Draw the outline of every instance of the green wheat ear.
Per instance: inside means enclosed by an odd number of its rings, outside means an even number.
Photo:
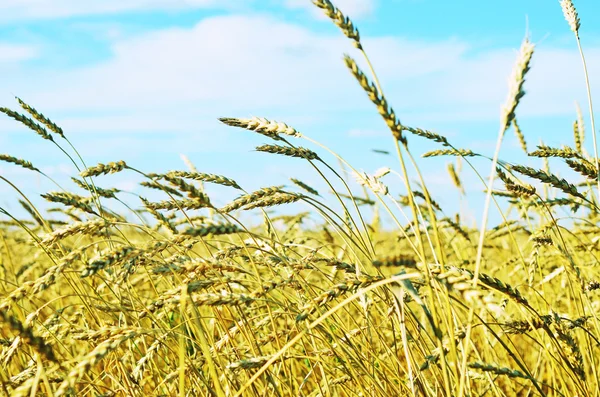
[[[406,145],[406,140],[402,132],[404,128],[398,119],[393,109],[389,105],[386,99],[374,83],[370,82],[369,80],[359,67],[354,59],[348,55],[344,55],[344,60],[346,65],[375,106],[382,117],[390,129],[395,139]]]
[[[308,149],[300,147],[287,147],[275,145],[263,145],[256,148],[257,151],[269,153],[278,154],[290,157],[294,157],[303,158],[309,160],[320,160],[319,156],[314,152]]]
[[[44,139],[48,140],[53,141],[53,137],[50,135],[46,129],[28,117],[24,115],[4,107],[0,107],[0,111],[10,117],[19,122],[39,135]]]
[[[8,155],[4,154],[0,154],[0,161],[2,161],[15,164],[27,169],[34,171],[40,172],[39,168],[34,167],[31,162],[24,160]]]
[[[98,165],[89,168],[81,172],[80,175],[83,177],[88,177],[97,176],[105,174],[110,174],[119,172],[128,167],[126,163],[122,160],[117,162],[112,162],[105,164],[99,163]]]
[[[313,4],[322,9],[327,17],[331,19],[353,43],[356,48],[362,49],[362,45],[360,39],[360,35],[358,30],[350,19],[342,13],[340,9],[335,7],[329,0],[313,0]]]
[[[303,182],[299,180],[294,178],[290,178],[290,179],[293,183],[301,188],[307,192],[314,195],[319,196],[319,192],[315,189]]]
[[[64,132],[63,132],[62,128],[57,125],[45,116],[19,98],[20,97],[16,97],[17,100],[20,106],[27,112],[36,120],[44,125],[51,131],[55,133],[63,138],[65,138]]]

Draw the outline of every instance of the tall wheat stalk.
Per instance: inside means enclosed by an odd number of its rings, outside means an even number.
[[[581,25],[579,16],[572,0],[561,0],[560,3],[565,18],[575,36],[576,41],[582,64],[584,75],[589,109],[593,143],[594,147],[594,155],[597,174],[600,175],[600,164],[598,155],[597,134],[595,127],[595,121],[589,76],[585,56],[582,47],[579,32]],[[597,178],[597,189],[598,201],[600,204],[600,178]]]
[[[486,197],[479,234],[479,241],[477,249],[476,260],[473,281],[473,288],[476,288],[478,284],[488,219],[494,181],[496,173],[496,169],[504,135],[507,130],[515,118],[515,112],[520,100],[525,94],[523,87],[525,80],[525,76],[529,69],[529,65],[534,50],[534,46],[526,36],[522,44],[518,57],[509,81],[509,90],[506,102],[501,110],[500,127],[499,131],[487,186]],[[463,396],[467,374],[468,353],[470,348],[470,337],[472,330],[472,322],[475,308],[471,307],[468,317],[466,335],[463,346],[463,357],[460,382],[458,392],[459,397]]]

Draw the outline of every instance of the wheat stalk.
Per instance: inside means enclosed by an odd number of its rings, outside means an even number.
[[[94,220],[83,222],[77,222],[56,230],[53,232],[47,235],[42,239],[41,244],[48,246],[50,246],[65,238],[79,234],[94,234],[111,226],[111,224],[103,219]]]
[[[40,214],[38,214],[30,204],[23,200],[19,199],[19,204],[28,212],[38,225],[44,227],[44,220],[42,219]]]
[[[305,183],[299,180],[294,178],[290,178],[290,179],[293,183],[309,193],[314,195],[319,196],[319,195],[318,191]]]
[[[168,186],[166,186],[155,181],[141,181],[140,185],[150,189],[162,191],[172,196],[181,197],[183,197],[183,194],[176,189]]]
[[[207,196],[203,194],[201,197],[197,197],[190,199],[178,200],[164,201],[154,202],[150,202],[144,203],[148,209],[159,210],[190,210],[206,208],[212,208],[212,204]]]
[[[280,192],[272,195],[266,196],[258,199],[244,206],[242,210],[248,210],[273,206],[278,205],[293,203],[301,200],[304,196],[300,194],[296,194]]]
[[[168,219],[161,213],[151,206],[150,202],[146,198],[140,197],[144,205],[148,211],[159,223],[159,224],[165,226],[172,234],[177,234],[177,230],[170,220]]]
[[[526,37],[521,46],[517,63],[513,69],[513,73],[509,80],[510,84],[507,99],[501,111],[501,128],[506,131],[515,118],[515,111],[521,99],[525,94],[523,87],[525,80],[525,75],[529,70],[529,66],[534,50],[534,45]]]
[[[596,164],[596,173],[600,175],[600,159],[598,153],[597,137],[596,132],[592,98],[588,70],[579,35],[580,21],[577,11],[573,4],[572,0],[561,0],[560,3],[565,19],[575,36],[582,63],[585,80],[591,124],[592,134],[594,149],[594,160]],[[598,197],[600,200],[600,178],[597,181],[597,191]],[[583,130],[583,123],[581,115],[579,113],[578,118]]]
[[[89,203],[93,200],[88,197],[84,197],[74,194],[66,192],[48,192],[50,193],[40,195],[45,199],[50,202],[58,203],[78,209],[91,214],[98,215]]]
[[[41,172],[38,168],[34,167],[31,162],[24,160],[8,155],[4,154],[0,154],[0,161],[2,161],[15,164],[27,169],[34,171]]]
[[[578,37],[579,35],[580,24],[580,20],[577,12],[573,4],[572,0],[561,0],[560,3],[565,19],[569,25],[570,28],[574,34]]]
[[[449,174],[452,181],[456,188],[459,190],[461,194],[465,194],[464,188],[456,170],[454,166],[454,163],[448,163],[447,166],[448,174]]]
[[[82,359],[69,373],[65,380],[61,384],[54,395],[58,397],[62,396],[68,393],[71,388],[75,385],[78,380],[82,377],[92,368],[102,360],[109,354],[118,348],[124,342],[137,336],[138,334],[136,330],[124,331],[115,336],[102,342],[93,350],[82,358]]]
[[[413,256],[405,255],[397,255],[391,256],[378,258],[372,261],[373,266],[378,267],[406,267],[416,269],[417,265],[417,262]]]
[[[320,160],[319,156],[314,152],[308,149],[300,147],[287,147],[276,145],[263,145],[256,147],[257,151],[276,154],[284,155],[289,157],[293,157],[302,158],[309,160]]]
[[[335,299],[347,293],[351,293],[366,287],[383,279],[383,277],[372,277],[364,276],[353,280],[347,280],[346,282],[338,284],[314,298],[313,298],[311,302],[303,307],[300,312],[296,317],[296,322],[301,322],[307,319],[310,315],[314,313],[321,307]]]
[[[232,202],[220,209],[220,212],[224,213],[228,213],[240,208],[257,200],[261,198],[273,195],[277,193],[281,192],[281,187],[275,186],[263,188],[252,193],[243,195],[237,198]]]
[[[386,99],[374,83],[371,83],[366,76],[361,70],[354,59],[348,55],[344,55],[344,60],[348,68],[363,89],[367,94],[369,98],[375,105],[378,111],[390,129],[395,139],[401,143],[406,144],[406,140],[402,133],[404,128],[396,116],[395,112],[388,104]]]
[[[530,185],[512,184],[506,184],[506,187],[509,192],[513,193],[517,196],[528,197],[532,196],[536,194],[536,188]]]
[[[181,178],[192,179],[197,181],[214,183],[220,185],[233,187],[237,189],[241,189],[239,185],[233,180],[224,176],[204,173],[195,172],[175,171],[171,171],[163,175],[169,177],[176,177]],[[161,174],[156,177],[164,177]]]
[[[515,134],[523,151],[527,154],[528,153],[527,144],[524,136],[516,119],[517,118],[513,118],[512,123],[512,124],[514,128]]]
[[[530,167],[523,166],[517,165],[513,165],[511,169],[522,174],[538,180],[544,183],[549,184],[554,187],[570,195],[581,198],[586,200],[585,196],[584,196],[578,191],[576,187],[565,180],[541,170],[537,170]]]
[[[126,168],[128,168],[127,164],[123,160],[116,162],[110,162],[106,164],[100,163],[93,167],[88,168],[80,173],[80,176],[85,177],[99,176],[99,175],[116,173],[121,171]]]
[[[63,130],[57,125],[49,119],[18,97],[16,98],[20,106],[32,116],[36,120],[43,124],[51,131],[57,134],[63,138],[65,137]]]
[[[105,189],[101,188],[97,186],[91,186],[76,178],[72,177],[71,180],[79,187],[91,193],[96,194],[101,197],[108,198],[116,198],[115,194],[120,192],[120,190],[115,188]]]
[[[141,251],[131,246],[124,246],[112,250],[104,254],[98,256],[89,262],[86,267],[81,273],[81,277],[84,278],[93,275],[99,271],[115,264],[133,260],[141,254]]]
[[[279,134],[282,134],[294,137],[302,137],[301,133],[284,123],[269,120],[264,118],[256,117],[250,118],[219,118],[220,121],[227,125],[254,131],[261,134],[276,140],[282,140]]]
[[[245,359],[230,363],[225,367],[231,371],[237,371],[242,369],[247,370],[258,368],[262,367],[265,363],[271,359],[271,356],[267,356],[263,357],[253,357]],[[288,357],[282,356],[275,359],[274,363],[285,360]]]
[[[593,165],[590,161],[584,159],[578,160],[580,161],[568,159],[566,163],[570,168],[591,180],[597,180],[598,176],[597,167]]]
[[[520,371],[504,367],[501,367],[495,364],[479,362],[468,363],[468,367],[472,369],[477,369],[483,372],[489,372],[493,373],[497,375],[501,375],[506,376],[512,378],[519,378],[531,380],[532,378],[528,375],[525,374]]]
[[[434,157],[448,155],[452,156],[469,157],[479,156],[470,149],[440,149],[438,150],[430,151],[423,154],[422,157],[426,158],[429,157]]]
[[[578,103],[576,103],[576,108],[577,118],[574,124],[574,133],[575,137],[574,138],[578,152],[583,155],[583,147],[585,139],[585,127],[582,112],[580,107]]]
[[[324,11],[325,15],[331,19],[353,43],[356,48],[362,49],[362,45],[360,39],[360,35],[358,29],[354,25],[350,19],[346,16],[328,0],[313,0],[313,4],[320,8]]]
[[[352,172],[355,179],[360,185],[365,186],[371,189],[375,193],[381,194],[383,195],[387,195],[389,191],[387,186],[380,181],[376,175],[369,175],[364,172]]]
[[[220,224],[216,225],[210,225],[186,229],[182,234],[195,237],[203,237],[211,235],[220,235],[238,233],[243,231],[237,226],[230,224]]]
[[[0,111],[10,117],[26,126],[28,128],[35,132],[39,135],[44,139],[48,140],[53,141],[53,137],[50,135],[46,129],[28,117],[4,107],[0,107]]]
[[[548,157],[573,158],[583,158],[579,149],[574,149],[565,145],[561,149],[549,147],[544,145],[538,145],[536,151],[529,153],[529,156],[540,157],[544,158]]]
[[[46,358],[51,361],[57,362],[57,358],[54,354],[53,347],[42,338],[34,334],[31,328],[25,325],[15,317],[10,315],[4,310],[0,308],[0,322],[6,324],[11,329],[15,331],[19,334],[20,339],[32,347]]]

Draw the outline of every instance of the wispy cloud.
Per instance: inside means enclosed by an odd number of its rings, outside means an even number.
[[[48,19],[101,14],[112,14],[133,11],[142,11],[205,8],[212,7],[219,8],[241,2],[241,0],[113,0],[91,1],[67,0],[54,0],[50,2],[43,0],[3,0],[0,4],[0,22],[33,19]]]
[[[38,50],[31,46],[14,44],[8,43],[4,43],[0,42],[0,64],[5,63],[11,63],[23,61],[32,59],[38,57]]]
[[[195,101],[214,106],[221,103],[233,108],[249,103],[265,107],[292,101],[300,96],[303,100],[309,95],[314,95],[313,81],[323,82],[322,73],[333,74],[332,66],[339,71],[340,54],[333,51],[344,40],[340,39],[320,38],[304,28],[278,21],[266,16],[225,16],[204,19],[191,29],[175,28],[156,31],[114,43],[112,58],[96,65],[65,72],[57,71],[51,84],[44,84],[34,89],[43,97],[52,95],[51,107],[67,109],[116,109],[161,106],[167,104],[175,106]],[[60,86],[60,99],[53,95]],[[335,88],[330,85],[325,89]]]
[[[270,15],[230,15],[204,18],[193,27],[156,30],[131,37],[114,39],[109,58],[93,65],[65,70],[14,71],[11,75],[0,76],[0,85],[25,98],[41,109],[53,113],[72,114],[62,118],[72,128],[82,132],[109,129],[125,132],[191,131],[199,120],[227,115],[238,116],[257,115],[279,119],[283,116],[302,118],[305,125],[343,116],[347,121],[376,113],[361,89],[342,64],[342,52],[347,51],[361,59],[341,34],[323,35],[303,26],[278,20]],[[476,50],[463,40],[428,41],[389,36],[364,39],[379,74],[387,97],[401,119],[411,124],[483,120],[494,121],[506,94],[507,81],[516,53],[513,49]],[[533,65],[525,86],[527,93],[519,110],[519,116],[534,116],[571,114],[574,100],[584,98],[578,54],[573,50],[542,46],[534,54]],[[586,49],[589,70],[592,76],[600,72],[600,47]],[[378,131],[379,126],[366,127],[362,122],[351,135],[364,135],[364,131]],[[26,48],[15,47],[13,58],[32,56]],[[599,88],[596,81],[592,81],[593,88]]]

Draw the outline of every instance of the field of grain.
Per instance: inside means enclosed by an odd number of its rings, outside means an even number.
[[[574,115],[573,131],[564,136],[564,147],[529,146],[518,124],[518,109],[535,46],[525,37],[518,53],[501,110],[496,151],[490,156],[454,146],[449,138],[432,131],[404,125],[387,101],[354,23],[328,0],[313,1],[354,45],[368,67],[364,71],[350,54],[343,57],[348,68],[390,129],[390,145],[397,154],[396,169],[382,168],[371,175],[355,169],[334,151],[286,123],[257,117],[219,119],[240,133],[262,135],[269,143],[255,148],[276,161],[298,161],[322,177],[329,191],[319,191],[290,174],[290,184],[245,191],[243,181],[201,172],[191,162],[186,169],[157,174],[128,165],[127,159],[90,166],[78,153],[61,127],[17,97],[19,111],[0,107],[2,113],[60,149],[80,171],[72,180],[81,188],[77,193],[59,189],[30,198],[2,174],[0,180],[12,186],[26,217],[0,208],[0,395],[13,396],[477,396],[600,396],[600,230],[599,169],[594,119],[585,127],[582,112],[593,112],[588,82],[589,105]],[[463,189],[458,167],[469,168],[480,177],[481,190],[487,193],[478,228],[461,221],[456,208],[441,208],[420,171],[419,162],[446,155],[449,175],[459,191]],[[144,177],[143,188],[163,200],[151,200],[141,194],[128,214],[112,210],[126,192],[108,187],[113,173],[129,173]],[[504,134],[514,132],[526,154],[541,165],[537,168],[512,163],[510,151],[502,152]],[[580,51],[586,80],[585,60],[579,39],[579,16],[570,0],[559,2]],[[212,205],[211,190],[216,184],[233,191],[237,197],[224,206]],[[0,160],[46,177],[32,162],[2,153]],[[412,153],[410,142],[427,138],[438,149],[425,153]],[[273,210],[294,203],[308,210],[287,216]],[[470,161],[473,157],[488,158],[492,168],[476,169]],[[569,169],[578,180],[564,180],[552,168]],[[263,223],[245,224],[247,210],[256,214]],[[403,196],[391,195],[388,184],[402,184]],[[351,188],[344,174],[351,172],[362,189]],[[488,223],[491,211],[501,212],[502,223]]]

